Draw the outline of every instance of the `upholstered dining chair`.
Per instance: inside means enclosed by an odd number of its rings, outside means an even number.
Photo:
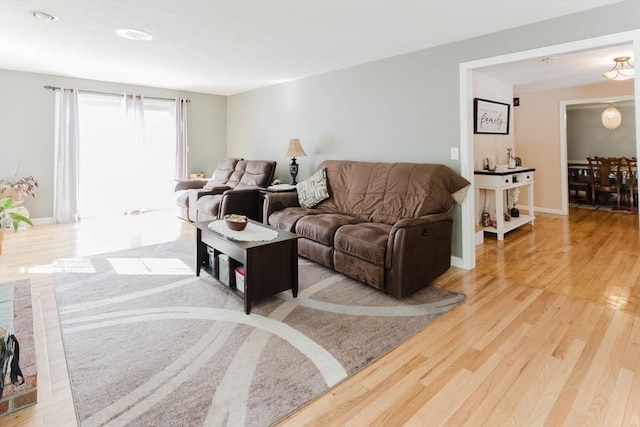
[[[596,157],[587,157],[590,168],[591,191],[592,199],[592,204],[595,206],[598,200],[597,196],[603,193],[607,193],[611,196],[615,194],[617,198],[617,208],[620,209],[621,193],[621,176],[620,171],[621,159],[612,157]]]

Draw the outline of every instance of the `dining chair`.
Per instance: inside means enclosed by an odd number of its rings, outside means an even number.
[[[594,207],[599,200],[597,196],[603,193],[608,193],[610,198],[615,194],[617,198],[617,208],[620,209],[621,191],[620,158],[608,157],[600,157],[596,156],[587,158],[590,168],[591,191],[592,203]]]
[[[591,189],[589,171],[588,165],[582,164],[568,163],[568,178],[569,200],[570,202],[573,196],[570,192],[575,191],[575,199],[580,200],[580,192],[585,192],[585,198],[589,202],[591,202]]]
[[[624,185],[624,193],[628,192],[629,202],[629,206],[632,210],[638,202],[638,180],[637,157],[628,158],[624,156],[621,163],[622,173],[622,178]]]

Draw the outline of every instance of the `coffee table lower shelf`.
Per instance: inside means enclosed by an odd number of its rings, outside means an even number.
[[[245,304],[245,313],[249,315],[253,304],[265,298],[290,289],[294,297],[298,295],[297,241],[299,236],[293,233],[277,229],[252,221],[257,225],[278,231],[278,235],[274,240],[253,242],[237,241],[214,232],[208,228],[209,221],[194,223],[197,229],[196,238],[196,273],[198,277],[202,268],[213,274],[214,278],[219,279],[218,270],[208,268],[209,258],[207,248],[213,249],[215,258],[223,253],[229,257],[229,289],[243,299]],[[244,293],[236,288],[234,270],[240,265],[244,265]]]

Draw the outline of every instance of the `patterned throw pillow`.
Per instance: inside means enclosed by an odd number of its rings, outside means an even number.
[[[299,203],[301,207],[312,208],[325,199],[329,198],[326,175],[326,169],[324,168],[315,173],[304,181],[297,184],[297,191]]]

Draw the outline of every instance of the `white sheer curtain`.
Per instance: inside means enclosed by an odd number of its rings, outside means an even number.
[[[136,213],[145,211],[148,206],[148,191],[146,191],[144,178],[148,176],[149,164],[150,160],[147,155],[147,150],[145,138],[145,124],[144,97],[141,95],[128,95],[125,93],[123,97],[123,107],[126,117],[127,134],[129,138],[127,151],[122,153],[122,178],[124,182],[121,188],[127,189],[121,193],[123,206],[128,213]]]
[[[176,97],[175,104],[176,132],[175,179],[183,179],[188,177],[187,172],[187,101]]]
[[[78,221],[80,217],[79,208],[79,183],[78,108],[77,89],[66,90],[62,86],[56,95],[54,154],[54,220],[59,223]]]

